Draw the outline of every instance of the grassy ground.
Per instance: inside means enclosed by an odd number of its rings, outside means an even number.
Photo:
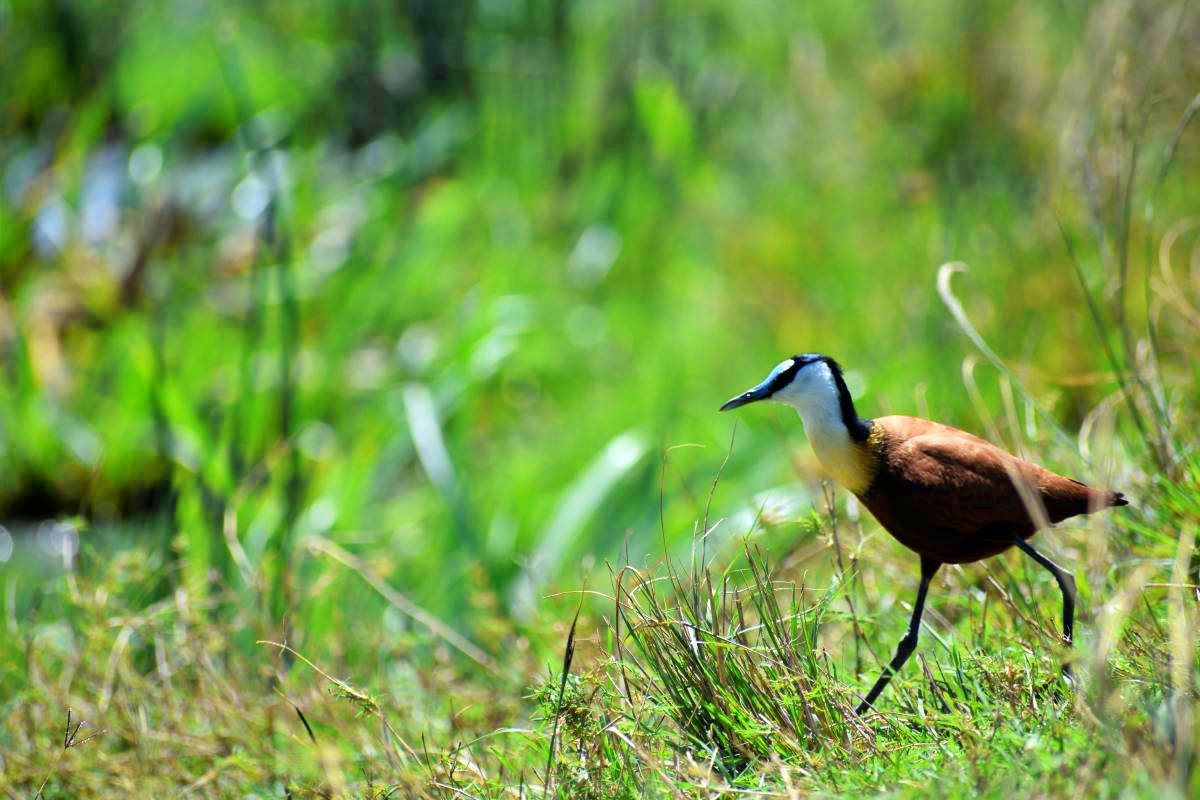
[[[288,4],[83,3],[1,3],[0,168],[0,796],[661,797],[859,795],[1194,797],[1197,793],[1198,378],[1200,286],[1195,218],[1200,15],[1186,3],[668,3]],[[863,414],[912,413],[959,425],[1072,476],[1127,492],[1133,505],[1038,536],[1039,546],[1076,573],[1081,597],[1073,652],[1058,645],[1059,592],[1049,576],[1015,552],[936,577],[917,655],[864,719],[849,713],[902,635],[917,586],[917,561],[823,478],[792,415],[752,408],[735,420],[714,410],[788,354],[807,349],[839,357]]]
[[[901,632],[915,580],[900,560],[851,572],[850,585],[811,580],[812,552],[829,557],[824,520],[804,525],[799,552],[769,567],[761,552],[795,545],[795,528],[765,526],[752,545],[726,547],[703,572],[683,563],[649,572],[628,569],[593,590],[619,598],[570,623],[570,606],[549,630],[520,634],[498,619],[488,627],[497,656],[477,665],[396,622],[381,636],[361,626],[378,648],[368,664],[315,663],[280,643],[249,644],[260,624],[252,611],[220,617],[182,590],[148,607],[129,591],[154,571],[137,550],[54,593],[55,606],[10,655],[9,679],[21,679],[6,728],[5,778],[11,795],[90,796],[122,793],[283,796],[542,797],[549,767],[555,797],[705,797],[737,792],[784,797],[821,793],[968,796],[1191,796],[1196,790],[1196,589],[1186,561],[1200,508],[1200,464],[1185,472],[1186,489],[1163,481],[1153,509],[1154,527],[1131,519],[1064,530],[1051,547],[1080,569],[1081,625],[1073,654],[1057,645],[1058,592],[1043,572],[1015,556],[951,571],[936,581],[919,655],[864,719],[850,713]],[[531,641],[566,642],[566,653],[540,679]],[[1076,684],[1064,683],[1058,667],[1065,659],[1074,664]],[[325,645],[335,650],[358,632],[349,631]]]

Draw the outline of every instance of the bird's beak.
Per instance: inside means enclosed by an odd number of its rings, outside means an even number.
[[[752,389],[734,397],[722,405],[719,410],[724,411],[735,409],[754,402],[769,398],[769,380],[757,386]]]

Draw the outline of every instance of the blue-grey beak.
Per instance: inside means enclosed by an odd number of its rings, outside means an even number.
[[[722,405],[719,410],[724,411],[735,409],[754,402],[766,399],[770,396],[770,378],[754,388],[739,395],[731,399]]]

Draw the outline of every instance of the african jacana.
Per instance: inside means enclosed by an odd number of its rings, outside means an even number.
[[[1052,573],[1063,595],[1063,642],[1071,646],[1075,595],[1074,577],[1038,551],[1027,541],[1043,525],[1108,507],[1128,504],[1121,493],[1092,488],[1019,458],[974,435],[946,425],[906,416],[863,419],[858,416],[838,363],[827,356],[807,352],[779,363],[761,384],[723,404],[722,412],[765,399],[795,407],[818,459],[834,479],[857,496],[886,530],[920,557],[921,577],[910,625],[889,665],[857,708],[858,715],[868,709],[915,649],[928,586],[941,565],[979,561],[1016,546]]]

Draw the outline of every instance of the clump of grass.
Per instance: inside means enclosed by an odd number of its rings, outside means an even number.
[[[709,569],[696,566],[686,578],[670,568],[659,578],[627,567],[615,579],[618,666],[627,697],[636,691],[651,699],[683,734],[688,744],[726,778],[732,778],[752,763],[782,759],[812,766],[817,755],[847,756],[854,749],[852,696],[832,678],[828,656],[817,645],[817,629],[836,592],[831,588],[814,603],[806,600],[806,587],[776,582],[766,559],[756,547],[745,546],[745,564],[714,579]]]
[[[564,681],[552,675],[528,696],[537,705],[532,719],[550,729],[553,743],[557,741],[550,772],[553,795],[587,800],[640,798],[645,788],[646,769],[625,729],[620,700],[604,667],[579,674],[569,673]]]

